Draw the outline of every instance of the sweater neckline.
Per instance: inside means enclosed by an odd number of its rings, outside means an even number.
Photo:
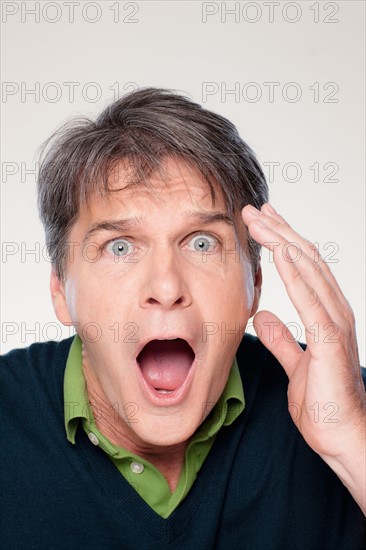
[[[148,531],[155,539],[164,544],[172,542],[186,531],[198,513],[200,508],[205,506],[212,507],[212,503],[221,508],[224,502],[224,495],[217,494],[216,476],[229,476],[232,463],[236,454],[236,449],[242,437],[242,433],[246,424],[246,414],[239,426],[235,424],[226,427],[218,434],[213,446],[202,467],[196,480],[187,496],[173,512],[166,518],[161,517],[149,506],[121,474],[106,454],[98,447],[93,445],[88,438],[84,430],[79,426],[76,435],[76,447],[84,456],[89,464],[91,473],[99,486],[101,495],[113,499],[120,515],[128,516],[129,520],[136,525],[140,525],[142,529]]]

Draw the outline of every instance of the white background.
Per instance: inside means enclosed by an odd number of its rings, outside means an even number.
[[[255,150],[268,178],[268,163],[279,163],[269,184],[271,202],[300,234],[319,244],[320,253],[333,262],[329,264],[355,313],[361,361],[364,365],[365,304],[364,157],[365,140],[364,1],[321,2],[155,2],[60,2],[2,2],[2,133],[1,236],[2,240],[1,351],[29,345],[35,340],[56,339],[69,335],[68,329],[62,333],[52,309],[48,288],[50,266],[45,255],[43,230],[37,216],[35,174],[25,172],[33,168],[38,147],[60,123],[75,115],[95,116],[118,94],[138,86],[162,86],[182,91],[207,108],[225,116],[236,124],[242,136]],[[292,327],[300,340],[304,341],[299,318],[288,297],[267,250],[263,250],[264,285],[260,308],[272,310],[286,323],[295,323]],[[296,170],[287,163],[294,163],[301,168],[301,178],[295,182]],[[314,166],[319,162],[319,182],[315,177]],[[271,81],[275,95],[270,96]]]

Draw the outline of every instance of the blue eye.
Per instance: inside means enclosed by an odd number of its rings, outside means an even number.
[[[195,235],[191,241],[192,243],[193,241],[193,246],[196,251],[205,252],[214,252],[217,246],[217,241],[215,238],[205,235]]]
[[[124,256],[131,253],[133,250],[133,245],[127,241],[126,240],[118,239],[119,240],[112,241],[108,247],[111,252],[116,256]]]

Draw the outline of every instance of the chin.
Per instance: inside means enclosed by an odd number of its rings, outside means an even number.
[[[134,429],[135,433],[142,442],[149,445],[162,447],[179,445],[187,441],[194,433],[199,425],[199,419],[195,422],[191,415],[187,421],[179,415],[173,413],[160,416],[152,416],[151,414],[141,415],[139,419],[139,423],[142,429]]]

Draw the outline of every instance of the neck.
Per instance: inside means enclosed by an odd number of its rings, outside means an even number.
[[[87,393],[90,404],[98,430],[115,445],[123,448],[143,458],[153,464],[162,474],[165,478],[172,493],[176,489],[184,462],[185,452],[189,441],[185,441],[177,445],[167,446],[155,446],[144,443],[144,441],[138,439],[111,404],[108,402],[103,390],[89,364],[85,351],[83,349],[83,370],[86,383]]]

